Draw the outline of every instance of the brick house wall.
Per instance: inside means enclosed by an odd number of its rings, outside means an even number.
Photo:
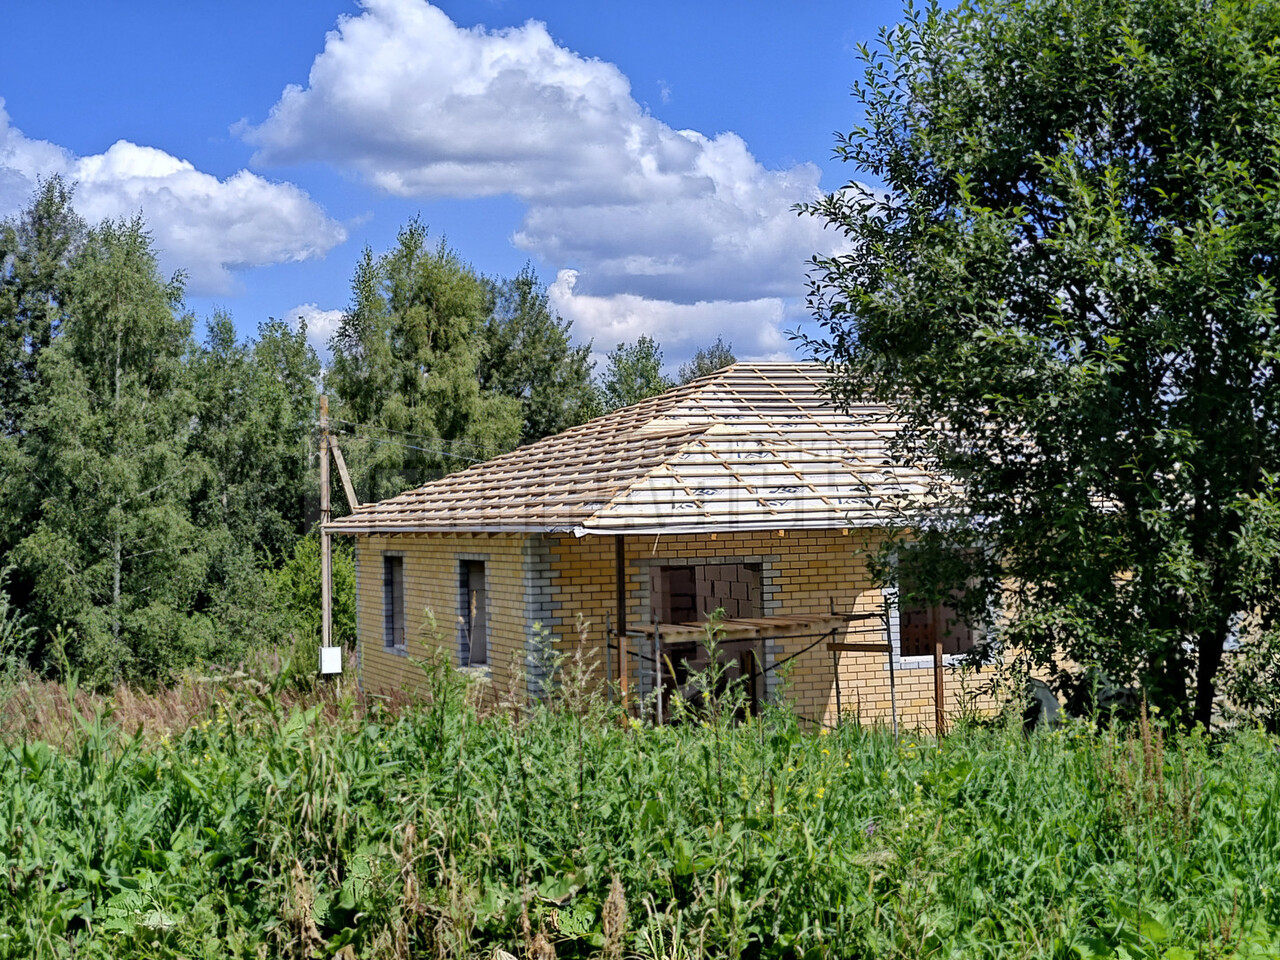
[[[515,665],[523,661],[529,644],[526,598],[526,538],[518,535],[432,535],[356,536],[357,606],[357,654],[361,682],[369,692],[414,688],[421,680],[422,670],[412,661],[426,658],[432,645],[446,650],[457,665],[466,646],[460,632],[461,600],[459,586],[461,566],[464,561],[483,561],[486,574],[485,610],[480,612],[487,618],[488,665],[485,671],[501,689],[513,682]],[[382,559],[386,554],[403,557],[405,638],[404,649],[388,649],[384,643]],[[427,610],[435,617],[435,630],[431,632]]]
[[[430,638],[422,633],[427,608],[434,612],[440,639],[457,663],[458,569],[462,560],[485,559],[488,596],[489,674],[495,687],[505,689],[522,672],[534,693],[539,689],[541,659],[538,652],[545,636],[564,655],[582,644],[603,677],[606,624],[615,614],[615,541],[613,536],[491,535],[430,534],[356,538],[360,673],[367,690],[398,688],[413,682],[418,672],[408,658],[424,656]],[[865,558],[880,542],[876,532],[832,530],[666,536],[627,536],[624,540],[629,627],[650,623],[663,607],[661,568],[692,567],[700,601],[725,594],[740,604],[736,616],[753,609],[764,615],[823,616],[832,608],[866,614],[882,611],[886,597],[871,581]],[[766,695],[786,698],[803,719],[830,724],[837,720],[836,691],[832,656],[821,643],[789,662],[784,673],[767,673]],[[889,671],[884,654],[839,653],[839,681],[844,710],[870,723],[890,721]],[[896,658],[898,716],[904,727],[932,731],[934,719],[932,658]],[[404,557],[408,656],[383,648],[381,625],[382,610],[381,557],[386,551],[400,551]],[[776,664],[814,642],[815,636],[766,641],[762,655],[767,665]],[[872,619],[849,623],[841,640],[884,641],[883,621]],[[643,697],[650,689],[652,669],[641,665],[633,650],[628,659],[629,688]],[[964,692],[957,670],[947,668],[947,713],[958,712]],[[897,645],[896,617],[889,638]]]

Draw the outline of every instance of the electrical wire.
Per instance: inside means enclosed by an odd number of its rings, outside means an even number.
[[[374,424],[359,423],[335,417],[330,419],[330,422],[339,423],[370,430],[377,430],[430,442],[447,444],[466,447],[486,455],[490,454],[492,447],[460,440],[420,434],[407,431],[397,430]]]
[[[353,431],[348,431],[346,434],[371,443],[393,445],[402,448],[450,458],[459,459],[475,465],[485,461],[473,458],[443,450],[418,446],[406,443],[402,441],[389,438],[361,437]]]

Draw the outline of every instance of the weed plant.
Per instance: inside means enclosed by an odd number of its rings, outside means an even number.
[[[349,696],[299,704],[278,688],[248,685],[210,700],[203,716],[181,733],[138,732],[78,699],[73,730],[57,744],[9,738],[0,764],[0,958],[455,957],[738,957],[1244,958],[1280,956],[1280,755],[1275,738],[1247,729],[1223,739],[1170,735],[1143,716],[1132,728],[1103,730],[1075,723],[1027,738],[1016,728],[963,725],[940,743],[847,723],[823,735],[802,732],[794,717],[774,706],[744,720],[710,693],[696,712],[677,701],[681,722],[658,727],[624,715],[583,680],[595,667],[579,658],[553,664],[540,702],[510,693],[505,709],[479,712],[464,680],[444,662],[426,663],[426,695],[401,708]]]

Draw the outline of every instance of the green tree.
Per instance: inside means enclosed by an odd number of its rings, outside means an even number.
[[[40,184],[29,205],[16,219],[0,222],[0,557],[6,556],[26,533],[31,518],[38,509],[40,494],[27,477],[24,458],[26,442],[23,427],[36,396],[39,379],[39,358],[59,331],[66,311],[69,260],[83,239],[84,225],[71,208],[71,190],[56,176]],[[30,608],[33,585],[22,570],[14,570],[9,589],[15,610]]]
[[[290,555],[270,577],[277,595],[277,602],[288,617],[295,636],[305,643],[308,656],[313,648],[318,651],[321,631],[320,558],[320,538],[316,530],[296,542]],[[333,638],[336,645],[352,647],[356,641],[356,610],[354,549],[350,538],[336,536],[333,540]]]
[[[194,501],[195,521],[206,528],[225,527],[236,544],[251,552],[281,558],[291,553],[297,539],[307,532],[306,498],[317,499],[310,478],[320,367],[315,351],[307,343],[304,330],[292,331],[283,321],[271,320],[259,326],[257,340],[239,341],[230,317],[219,312],[208,321],[206,339],[190,360],[197,419],[191,446],[209,465],[201,488]]]
[[[906,508],[903,521],[917,531],[918,549],[900,554],[914,581],[966,588],[961,606],[971,620],[1003,609],[998,633],[1049,668],[1062,656],[1140,681],[1153,701],[1208,723],[1225,641],[1247,617],[1273,626],[1280,583],[1275,561],[1255,563],[1254,518],[1275,508],[1280,470],[1280,325],[1275,314],[1280,242],[1280,4],[1250,0],[966,0],[952,10],[912,11],[864,55],[866,71],[854,91],[866,121],[838,142],[838,154],[877,188],[851,183],[811,208],[847,239],[848,253],[816,258],[810,299],[825,330],[809,342],[818,357],[840,366],[839,398],[855,403],[867,393],[896,401],[906,423],[900,451],[963,486],[940,486],[935,506]]]
[[[42,181],[31,203],[17,219],[0,223],[0,436],[15,434],[34,395],[40,353],[50,345],[65,316],[69,262],[83,238],[85,226],[71,206],[72,191],[58,176]]]
[[[495,284],[495,306],[484,327],[484,350],[478,374],[482,388],[520,400],[522,412],[521,444],[528,443],[586,421],[598,412],[598,400],[592,380],[591,343],[575,347],[570,342],[571,323],[551,312],[546,291],[529,265],[514,278]]]
[[[313,433],[317,411],[319,362],[303,330],[293,331],[282,321],[271,320],[259,326],[257,340],[238,341],[230,317],[218,312],[208,323],[205,341],[189,358],[196,416],[189,449],[206,464],[191,497],[191,518],[204,535],[210,562],[199,606],[209,612],[228,649],[284,641],[291,621],[262,570],[289,558],[308,526],[307,506],[317,504]]]
[[[602,404],[607,411],[630,405],[663,392],[674,384],[662,374],[662,352],[656,341],[647,335],[641,335],[633,344],[619,343],[614,350],[607,353],[607,365],[601,386]]]
[[[416,219],[401,230],[394,250],[377,258],[366,248],[353,280],[353,302],[332,342],[333,361],[324,383],[335,398],[334,416],[369,432],[367,439],[343,441],[360,489],[367,499],[380,499],[514,447],[522,434],[520,401],[481,386],[482,330],[492,308],[492,287],[442,242],[428,249],[425,228]]]
[[[726,344],[721,337],[717,337],[714,344],[699,349],[688,363],[682,364],[678,371],[678,380],[682,385],[700,377],[706,376],[735,363],[737,359],[733,353],[731,344]]]
[[[206,575],[205,534],[190,521],[189,498],[206,465],[187,450],[195,406],[184,359],[191,347],[190,321],[178,313],[182,294],[181,279],[166,283],[157,274],[155,257],[140,219],[106,223],[89,231],[82,249],[71,260],[65,316],[60,333],[38,357],[39,389],[23,423],[22,467],[41,502],[13,556],[33,584],[34,616],[44,637],[59,623],[67,626],[77,642],[72,654],[95,681],[153,678],[214,651],[212,624],[193,612]]]

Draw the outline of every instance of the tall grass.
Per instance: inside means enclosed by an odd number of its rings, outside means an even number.
[[[345,697],[289,704],[278,689],[246,687],[211,700],[200,720],[180,731],[147,736],[82,708],[60,745],[10,739],[0,761],[0,957],[491,957],[498,948],[525,957],[1113,957],[1188,958],[1280,956],[1280,757],[1275,740],[1247,730],[1226,739],[1168,738],[1152,723],[1101,732],[1079,723],[1027,739],[1017,730],[964,727],[940,743],[849,724],[824,736],[804,734],[782,709],[736,723],[730,712],[708,709],[658,729],[629,719],[573,686],[573,672],[548,700],[482,716],[452,670],[434,663],[427,697],[402,708]]]

